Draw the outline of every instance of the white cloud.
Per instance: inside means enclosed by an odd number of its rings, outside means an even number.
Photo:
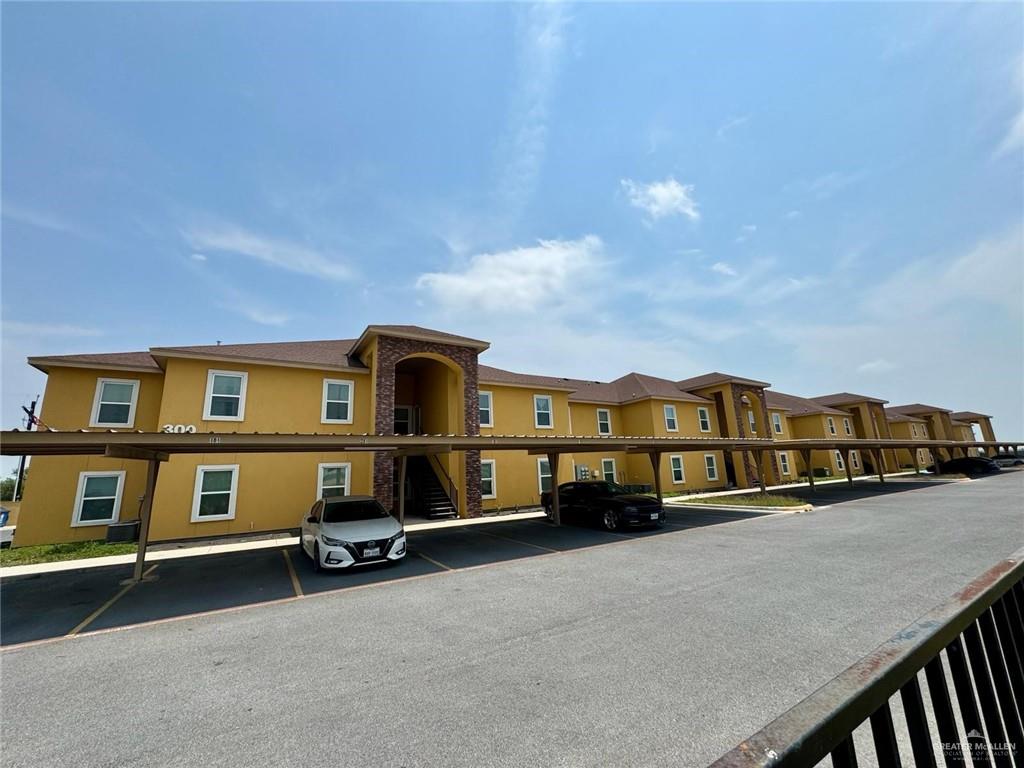
[[[578,240],[541,240],[534,246],[472,256],[464,268],[447,272],[426,273],[417,278],[416,287],[431,294],[433,301],[450,308],[475,308],[492,311],[514,310],[521,311],[562,302],[576,290],[575,283],[596,277],[605,264],[602,241],[594,235],[588,235]]]
[[[83,235],[73,224],[54,214],[44,211],[23,207],[5,200],[2,203],[2,214],[4,218],[34,227],[51,231],[79,235]]]
[[[680,183],[672,176],[665,180],[648,183],[639,183],[629,179],[621,179],[621,184],[633,206],[645,211],[654,220],[676,215],[684,216],[695,221],[701,217],[697,204],[693,198],[694,185],[685,185]]]
[[[857,372],[862,373],[885,373],[895,369],[897,364],[883,358],[879,358],[863,363],[856,368]]]
[[[995,154],[998,157],[1024,148],[1024,109],[1017,114],[1014,121],[998,147]]]
[[[70,324],[36,323],[32,322],[4,321],[2,325],[3,334],[30,337],[91,337],[100,336],[104,333],[98,329]]]
[[[201,253],[191,253],[191,259],[199,262],[203,262],[207,261],[207,257]]]
[[[791,220],[799,218],[802,216],[802,211],[793,209],[795,210],[791,210],[785,214],[785,218]]]
[[[290,317],[287,313],[248,303],[224,303],[222,306],[258,324],[270,326],[282,326],[288,323]]]
[[[809,181],[802,182],[798,186],[808,193],[821,200],[828,199],[848,187],[861,181],[867,176],[867,171],[846,172],[832,171]]]
[[[752,224],[746,224],[741,226],[740,233],[735,239],[735,243],[742,243],[747,241],[751,235],[757,231],[757,226]]]
[[[264,236],[234,225],[222,224],[186,230],[183,234],[190,247],[200,250],[228,252],[248,257],[274,267],[297,273],[334,281],[346,280],[352,277],[352,272],[348,266],[308,246],[281,239]]]
[[[746,123],[750,120],[750,115],[746,115],[739,117],[733,118],[725,122],[716,132],[716,137],[721,140],[725,138],[728,133]]]
[[[729,277],[735,277],[738,273],[733,267],[726,263],[720,261],[713,264],[710,268],[711,270],[719,274]]]

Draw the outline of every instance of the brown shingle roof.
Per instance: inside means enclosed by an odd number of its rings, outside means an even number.
[[[98,368],[129,369],[141,369],[159,372],[160,368],[149,352],[143,351],[134,352],[79,354],[28,357],[28,364],[46,373],[51,365],[81,367],[94,366]]]
[[[287,363],[297,365],[365,368],[358,359],[348,356],[355,341],[351,339],[310,341],[186,346],[152,348],[151,352],[155,357],[168,356],[185,356],[194,355],[203,357],[234,358],[241,360]]]
[[[598,383],[584,380],[519,373],[480,364],[478,368],[478,378],[481,383],[504,384],[518,386],[531,386],[569,391],[574,391],[583,387]]]
[[[471,347],[483,352],[490,347],[489,342],[413,325],[386,325],[374,324],[367,327],[353,345],[353,352],[358,351],[362,346],[364,341],[369,339],[376,335],[391,335],[404,338],[420,339]]]
[[[959,421],[970,422],[982,419],[992,419],[990,415],[967,411],[960,412],[955,412],[951,414],[951,418]]]
[[[772,409],[786,409],[790,411],[790,416],[796,417],[817,414],[848,416],[846,412],[824,405],[814,400],[771,390],[765,390],[767,408]]]
[[[842,392],[829,395],[809,398],[826,406],[835,406],[863,402],[878,404],[886,404],[888,401],[863,395],[845,392]]]
[[[926,423],[927,420],[916,417],[894,412],[893,410],[887,408],[885,411],[887,421],[892,422],[909,422]]]
[[[676,383],[679,388],[692,391],[692,390],[715,385],[726,382],[733,382],[758,387],[769,387],[770,383],[718,372],[713,372],[706,374],[677,381]]]
[[[621,404],[647,398],[659,398],[704,403],[710,402],[708,399],[683,391],[673,381],[634,372],[632,372],[609,383],[594,383],[582,388],[571,394],[569,399],[575,401],[604,402]]]
[[[931,413],[936,412],[947,413],[951,413],[950,410],[934,406],[917,403],[910,404],[888,408],[885,410],[908,415],[914,415],[924,413]]]

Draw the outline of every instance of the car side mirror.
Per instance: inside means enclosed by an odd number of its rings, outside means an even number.
[[[314,524],[318,522],[318,520],[316,516],[309,516],[306,521],[308,523]]]

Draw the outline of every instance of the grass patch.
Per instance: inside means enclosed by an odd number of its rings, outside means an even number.
[[[752,494],[706,497],[689,499],[686,503],[730,506],[773,507],[792,507],[805,505],[807,501],[790,496],[758,493]]]
[[[109,543],[101,541],[78,542],[0,549],[0,567],[63,561],[116,555],[133,554],[138,550],[135,542]]]

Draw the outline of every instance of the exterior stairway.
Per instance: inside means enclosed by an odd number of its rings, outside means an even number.
[[[435,472],[428,458],[421,456],[409,456],[406,472],[412,486],[415,502],[416,514],[429,519],[451,518],[457,516],[457,510],[449,496],[447,491]]]

